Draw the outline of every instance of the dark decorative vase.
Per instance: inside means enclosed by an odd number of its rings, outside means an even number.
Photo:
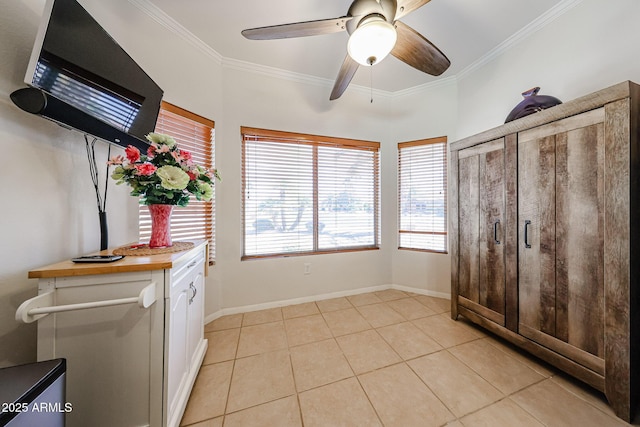
[[[506,123],[531,114],[535,113],[562,103],[559,99],[552,96],[544,95],[537,95],[541,87],[535,87],[522,93],[524,100],[517,104],[515,108],[510,112],[505,121]]]

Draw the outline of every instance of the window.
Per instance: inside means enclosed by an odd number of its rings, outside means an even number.
[[[398,174],[399,248],[404,249],[415,249],[447,253],[447,137],[429,139],[400,143],[398,145]]]
[[[374,249],[379,248],[379,143],[266,130],[242,127],[241,131],[243,140],[243,222],[244,236],[243,259],[254,257],[317,253],[353,250]]]
[[[156,125],[155,132],[169,135],[173,137],[181,148],[191,152],[194,162],[207,168],[214,168],[214,122],[168,103],[163,101]],[[209,240],[209,262],[213,263],[215,256],[214,234],[215,230],[215,184],[214,187],[214,196],[210,202],[198,201],[193,195],[187,207],[174,208],[171,221],[171,232],[173,240],[182,240],[205,239]],[[141,204],[139,211],[139,235],[140,241],[148,241],[151,233],[151,219],[147,208]]]

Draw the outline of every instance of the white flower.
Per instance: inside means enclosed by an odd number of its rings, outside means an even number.
[[[159,145],[165,145],[169,147],[172,147],[176,145],[176,142],[173,137],[172,137],[168,135],[157,133],[149,133],[146,137],[149,141]]]
[[[167,165],[159,168],[156,172],[157,176],[161,178],[161,186],[166,189],[171,190],[182,190],[186,188],[190,180],[189,175],[180,168],[173,166]]]

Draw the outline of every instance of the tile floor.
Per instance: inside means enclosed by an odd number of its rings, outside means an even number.
[[[395,290],[377,292],[222,317],[205,326],[205,333],[210,345],[180,425],[193,427],[272,426],[278,427],[301,426],[402,426],[491,426],[565,426],[596,427],[628,425],[615,417],[600,393],[573,380],[551,367],[515,349],[464,320],[452,321],[449,312],[449,301]]]

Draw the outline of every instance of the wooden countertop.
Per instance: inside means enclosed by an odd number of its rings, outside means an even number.
[[[190,256],[197,251],[202,250],[202,246],[207,245],[207,240],[197,240],[192,242],[194,243],[194,248],[179,252],[162,254],[147,256],[126,256],[118,261],[107,263],[75,263],[70,260],[67,260],[32,270],[28,272],[28,278],[47,278],[91,275],[156,270],[172,268],[175,264],[179,263],[182,258]],[[114,248],[89,254],[90,255],[111,255]],[[204,266],[209,266],[207,261]]]

